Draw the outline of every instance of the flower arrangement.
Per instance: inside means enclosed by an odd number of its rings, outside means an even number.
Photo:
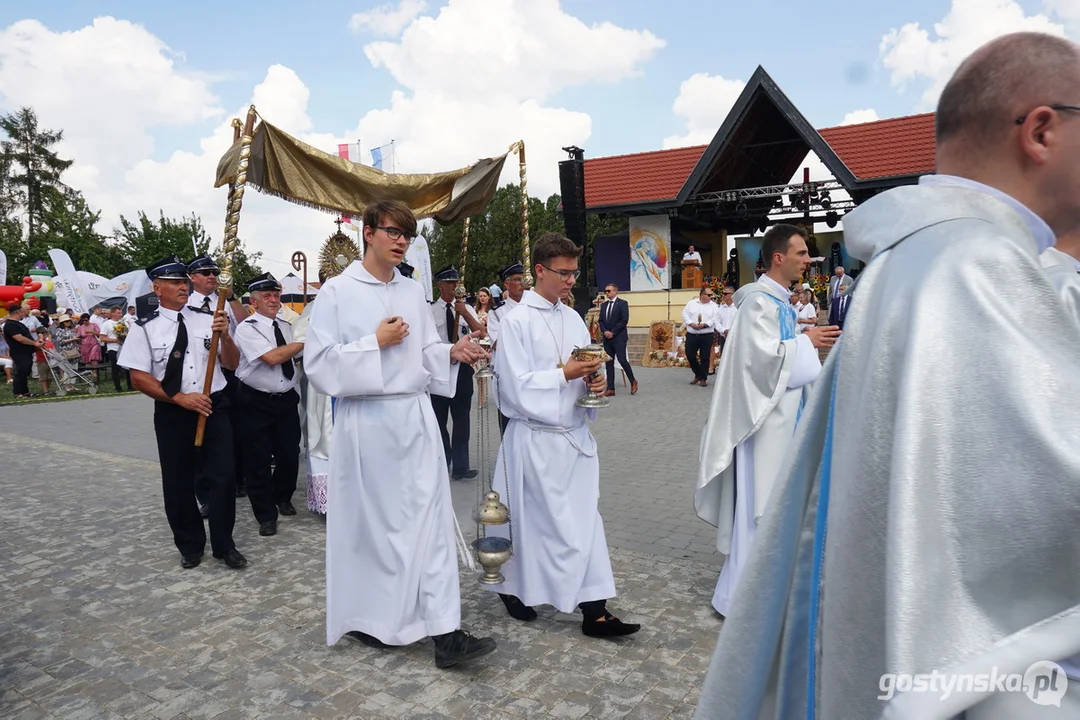
[[[128,327],[126,323],[122,322],[117,322],[114,326],[114,332],[119,342],[123,343],[128,333]]]
[[[811,289],[818,301],[822,304],[826,301],[829,281],[828,277],[820,274],[810,275],[809,282]]]

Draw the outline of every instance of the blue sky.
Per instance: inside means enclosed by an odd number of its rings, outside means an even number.
[[[228,144],[227,121],[254,99],[268,120],[326,150],[359,138],[365,151],[394,137],[401,172],[448,170],[504,151],[509,142],[523,136],[529,149],[531,190],[541,197],[555,190],[562,145],[578,144],[591,158],[709,141],[744,82],[761,63],[815,127],[929,111],[941,85],[964,55],[995,35],[1023,28],[1074,35],[1080,7],[1078,0],[911,0],[903,3],[775,0],[692,2],[685,0],[392,0],[390,4],[363,2],[165,3],[52,0],[33,4],[0,4],[0,111],[33,105],[46,127],[65,129],[64,152],[77,161],[67,177],[102,213],[106,233],[120,215],[198,213],[213,233],[220,221],[221,193],[209,187],[216,159]],[[250,244],[277,258],[299,248],[315,251],[328,225],[326,216],[257,197],[246,206],[241,230]]]
[[[920,112],[918,92],[893,87],[877,55],[883,34],[906,23],[917,22],[925,27],[941,19],[950,6],[941,0],[916,0],[903,3],[765,0],[746,2],[567,0],[562,9],[588,23],[612,22],[627,28],[650,30],[668,44],[642,67],[642,75],[611,84],[596,83],[560,91],[551,103],[587,110],[595,122],[587,151],[590,156],[659,149],[661,138],[681,131],[681,122],[670,112],[681,82],[697,71],[745,80],[761,63],[816,128],[838,124],[847,111],[873,107],[881,118]],[[269,65],[279,62],[297,71],[311,91],[310,110],[324,132],[345,132],[364,112],[381,106],[397,84],[387,72],[372,68],[362,51],[367,35],[349,30],[351,14],[382,4],[358,2],[268,2],[259,4],[208,2],[164,3],[54,0],[29,11],[8,5],[0,8],[0,25],[31,17],[58,31],[77,30],[103,14],[140,23],[182,56],[181,66],[208,75],[224,106],[242,105]],[[1022,1],[1021,6],[1037,12],[1040,3]],[[191,128],[191,140],[197,139],[199,130]],[[462,44],[483,39],[462,37]],[[172,150],[167,146],[159,146],[159,154]]]

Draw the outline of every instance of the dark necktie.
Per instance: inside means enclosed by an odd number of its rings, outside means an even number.
[[[161,382],[162,389],[168,397],[172,397],[179,393],[181,386],[182,379],[183,363],[188,343],[188,337],[182,314],[177,313],[177,331],[174,345],[167,361],[164,376]]]
[[[210,297],[206,296],[203,301],[201,310],[204,312],[209,312]]]
[[[605,324],[610,331],[610,322],[611,308],[614,301],[609,301],[607,305],[605,316]]]
[[[291,358],[281,364],[281,368],[285,379],[290,380],[294,377],[294,372],[293,361]],[[286,346],[286,342],[282,332],[276,320],[272,321],[276,342],[278,347]]]
[[[447,335],[450,343],[456,343],[457,337],[455,318],[455,314],[450,304],[448,302],[445,306],[446,319]]]

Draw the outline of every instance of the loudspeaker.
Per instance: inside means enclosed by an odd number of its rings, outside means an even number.
[[[565,235],[579,246],[584,246],[586,238],[585,203],[584,170],[584,161],[574,159],[559,162],[560,186]]]

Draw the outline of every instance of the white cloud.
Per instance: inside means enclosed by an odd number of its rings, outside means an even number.
[[[920,101],[921,109],[932,109],[943,87],[959,63],[976,49],[995,37],[1018,31],[1037,31],[1061,36],[1065,34],[1065,26],[1052,20],[1045,14],[1028,15],[1016,0],[953,0],[948,14],[933,26],[933,35],[917,23],[909,23],[888,32],[882,39],[879,49],[882,63],[890,72],[893,86],[901,87],[913,82],[925,85]],[[1048,5],[1061,14],[1068,6],[1074,18],[1080,15],[1075,0],[1049,0]]]
[[[544,103],[562,88],[589,83],[618,81],[634,75],[665,43],[646,31],[626,30],[605,22],[589,26],[563,12],[556,0],[452,0],[434,17],[410,17],[399,42],[373,42],[364,49],[375,66],[387,69],[402,86],[389,97],[385,107],[369,111],[344,133],[326,132],[308,112],[309,89],[293,69],[272,64],[249,98],[264,118],[314,146],[333,152],[338,143],[362,138],[365,152],[394,138],[398,172],[444,171],[503,153],[512,142],[524,138],[528,152],[530,193],[542,197],[558,191],[557,162],[565,157],[560,147],[571,144],[584,146],[591,133],[591,118],[585,113]],[[64,179],[85,193],[92,206],[103,210],[102,232],[111,232],[121,214],[133,218],[139,210],[175,216],[197,213],[216,242],[220,240],[224,220],[225,190],[211,188],[218,159],[232,141],[231,117],[245,113],[248,102],[227,114],[213,94],[208,75],[189,71],[176,53],[143,26],[102,17],[81,30],[57,34],[35,21],[23,21],[0,31],[0,111],[30,105],[38,110],[43,127],[65,129],[63,155],[77,160]],[[335,230],[331,216],[249,190],[245,195],[239,233],[249,248],[265,252],[266,268],[279,276],[288,272],[292,251],[302,249],[313,259],[323,240]],[[161,142],[176,127],[205,135],[196,145],[155,152],[154,137]],[[517,181],[517,162],[511,158],[502,181]],[[467,37],[485,37],[485,42],[461,42]]]
[[[386,4],[368,11],[356,13],[351,17],[349,25],[351,30],[358,32],[367,29],[379,35],[396,36],[417,18],[427,7],[425,0],[400,0],[399,5]]]
[[[616,82],[640,73],[640,69],[665,43],[648,31],[627,30],[606,22],[589,26],[564,12],[556,0],[451,0],[433,17],[419,17],[406,28],[397,42],[372,42],[363,49],[375,68],[385,68],[403,88],[392,93],[388,107],[373,110],[362,116],[353,135],[364,141],[364,151],[394,139],[397,172],[422,172],[459,167],[504,152],[512,141],[526,140],[530,193],[542,197],[558,191],[557,162],[566,158],[560,147],[571,145],[584,146],[591,133],[591,119],[586,113],[545,104],[552,95],[567,87],[600,82]],[[502,181],[516,179],[517,162],[509,161]]]
[[[852,111],[847,113],[839,124],[840,126],[864,123],[876,121],[880,119],[875,110],[871,109],[861,109]]]
[[[697,73],[681,83],[679,93],[673,105],[673,112],[686,122],[686,131],[683,135],[669,136],[662,141],[664,149],[704,144],[710,142],[745,86],[745,82],[701,73]]]
[[[204,78],[177,68],[168,46],[141,26],[105,16],[74,32],[54,33],[36,20],[20,21],[0,31],[0,90],[7,110],[20,106],[33,106],[43,127],[64,129],[66,137],[61,149],[77,159],[77,163],[68,178],[89,190],[155,150],[150,129],[178,127],[220,117],[223,112]]]
[[[1066,24],[1070,31],[1070,35],[1075,36],[1080,30],[1080,0],[1044,0],[1043,4],[1048,13],[1055,15],[1062,19]]]
[[[373,42],[363,49],[374,67],[387,69],[399,84],[417,93],[441,93],[480,102],[503,97],[519,101],[533,100],[541,102],[563,88],[594,82],[615,82],[638,74],[640,66],[664,46],[665,42],[648,31],[627,30],[606,22],[589,26],[562,10],[557,0],[449,0],[436,17],[419,17],[405,29],[399,42]]]

